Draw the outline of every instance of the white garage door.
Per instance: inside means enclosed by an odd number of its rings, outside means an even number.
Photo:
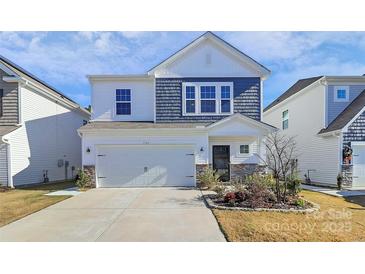
[[[195,186],[195,180],[194,176],[195,168],[195,159],[192,146],[164,145],[132,145],[118,146],[99,146],[97,156],[97,165],[96,169],[97,175],[98,187],[137,187],[160,186]]]
[[[365,187],[365,145],[352,145],[353,151],[353,187]]]

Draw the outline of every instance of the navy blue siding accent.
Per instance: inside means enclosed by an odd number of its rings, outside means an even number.
[[[234,106],[233,113],[240,113],[256,120],[260,121],[261,108],[260,87],[260,78],[252,77],[223,77],[221,78],[156,78],[156,122],[175,122],[197,122],[201,123],[208,122],[213,122],[226,117],[221,115],[197,116],[182,116],[182,82],[233,82]]]
[[[328,87],[327,100],[328,115],[327,120],[327,125],[329,125],[346,107],[365,89],[365,85],[348,85],[349,87],[349,101],[347,102],[335,102],[335,88],[333,88],[337,85],[329,85]]]
[[[365,112],[363,112],[348,128],[348,131],[344,133],[344,142],[359,141],[365,141]]]

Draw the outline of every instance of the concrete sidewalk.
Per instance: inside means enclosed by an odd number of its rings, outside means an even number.
[[[144,241],[172,241],[176,242],[183,241],[226,241],[211,211],[205,205],[200,191],[192,188],[135,188],[133,189],[93,189],[56,204],[8,225],[0,228],[0,241]]]
[[[322,193],[338,197],[342,197],[359,196],[365,196],[365,190],[338,190],[334,188],[329,188],[316,186],[308,185],[302,185],[303,190],[304,189]]]

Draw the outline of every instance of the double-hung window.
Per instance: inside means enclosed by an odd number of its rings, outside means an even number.
[[[200,103],[201,109],[201,113],[216,113],[216,87],[214,86],[201,86],[200,89],[200,99],[201,97]]]
[[[286,110],[282,112],[282,128],[283,130],[288,129],[289,123],[289,114],[288,110]]]
[[[119,115],[131,115],[131,90],[129,89],[116,89],[116,114]]]
[[[183,107],[182,111],[183,115],[228,115],[233,113],[233,82],[195,82],[189,83],[185,82],[182,86],[183,102]]]
[[[221,100],[220,105],[221,109],[221,113],[230,113],[231,111],[231,95],[230,86],[221,86]]]
[[[196,98],[195,93],[195,86],[186,86],[186,113],[195,113],[196,109],[195,98]]]

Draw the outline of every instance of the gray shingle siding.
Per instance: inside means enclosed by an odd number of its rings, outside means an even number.
[[[345,132],[343,138],[344,138],[344,142],[359,141],[365,141],[365,112],[363,112],[348,128],[347,132]]]
[[[253,77],[248,78],[244,77],[224,77],[220,78],[156,78],[156,122],[162,122],[166,123],[171,122],[213,122],[221,119],[225,117],[220,115],[188,116],[182,116],[182,82],[233,82],[234,96],[234,113],[240,113],[256,120],[260,121],[261,108],[260,99],[260,78]]]
[[[18,124],[19,120],[18,107],[19,109],[18,100],[18,84],[16,83],[10,83],[3,81],[3,77],[5,76],[9,76],[4,71],[0,69],[0,87],[3,91],[3,103],[2,108],[3,106],[2,113],[3,114],[0,118],[0,126],[3,125],[13,125]]]
[[[335,91],[334,89],[335,85],[329,85],[328,88],[327,98],[328,114],[326,126],[330,124],[351,102],[365,89],[365,85],[350,85],[349,88],[349,101],[347,102],[335,102]]]

